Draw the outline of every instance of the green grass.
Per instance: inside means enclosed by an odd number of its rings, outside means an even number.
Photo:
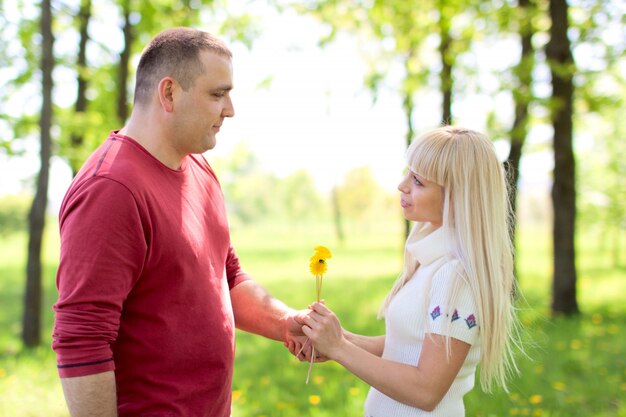
[[[549,317],[551,264],[550,232],[522,229],[520,233],[519,265],[520,283],[527,302],[519,307],[527,333],[527,358],[519,357],[521,376],[512,381],[510,392],[483,393],[476,387],[466,398],[467,416],[626,417],[626,308],[623,295],[626,291],[625,269],[612,267],[608,254],[593,245],[593,239],[578,239],[587,246],[579,248],[579,301],[582,314],[573,318],[553,318]],[[328,225],[293,228],[275,226],[239,228],[233,231],[233,239],[245,268],[273,294],[293,307],[304,308],[315,296],[314,280],[308,273],[308,259],[314,246],[324,244],[334,251],[324,283],[323,296],[340,317],[344,326],[353,331],[371,335],[384,333],[384,324],[375,318],[380,303],[400,270],[402,261],[401,225],[380,224],[363,231],[354,225],[351,237],[340,245]],[[233,417],[288,416],[360,416],[368,387],[333,362],[314,365],[311,382],[306,386],[307,364],[295,362],[281,344],[238,331],[236,361],[233,385]],[[45,324],[42,347],[31,350],[22,348],[20,340],[26,237],[14,235],[0,242],[0,416],[67,416],[56,372],[54,356],[49,348],[55,287],[55,274],[59,243],[52,225],[46,239],[44,290]]]

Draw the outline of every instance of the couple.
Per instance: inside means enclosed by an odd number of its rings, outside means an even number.
[[[53,343],[64,393],[72,416],[175,416],[230,417],[235,327],[282,342],[303,361],[312,354],[307,337],[324,357],[338,362],[372,386],[365,405],[365,416],[464,416],[463,395],[473,388],[476,365],[480,362],[482,388],[506,384],[507,369],[513,365],[509,342],[514,322],[511,303],[513,281],[511,252],[507,229],[507,202],[505,180],[491,144],[483,135],[461,128],[445,127],[429,132],[413,143],[407,153],[409,170],[399,186],[404,217],[416,222],[406,244],[404,270],[380,310],[386,321],[387,336],[367,337],[345,331],[332,311],[318,302],[308,310],[295,311],[270,295],[243,271],[230,239],[223,198],[216,175],[201,154],[215,146],[216,136],[225,118],[234,116],[231,52],[222,41],[203,31],[177,27],[158,34],[143,51],[137,70],[133,113],[126,125],[111,135],[89,158],[72,183],[64,199],[60,214],[61,251]]]

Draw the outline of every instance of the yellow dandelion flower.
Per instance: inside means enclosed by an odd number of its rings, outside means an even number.
[[[611,324],[607,329],[608,333],[614,335],[619,333],[619,328],[617,325],[613,324]]]
[[[320,258],[327,259],[332,257],[332,253],[331,252],[327,247],[321,246],[317,246],[314,248],[315,254],[314,256],[318,256]]]
[[[2,368],[0,368],[0,378],[2,378],[6,376],[6,371]]]
[[[310,395],[309,398],[309,402],[310,404],[315,406],[319,404],[321,401],[321,397],[317,395]]]
[[[563,392],[564,390],[565,392],[566,387],[565,383],[561,382],[554,382],[552,385],[552,386],[555,390]]]
[[[580,340],[576,339],[575,339],[570,342],[570,348],[574,350],[577,350],[581,348],[582,344]]]
[[[315,277],[324,275],[327,271],[327,264],[325,260],[321,258],[316,259],[312,259],[310,263],[310,270],[311,272]]]
[[[532,414],[533,417],[539,417],[543,415],[543,410],[541,409],[535,409]]]
[[[594,315],[593,313],[591,320],[593,324],[599,324],[603,321],[603,317],[601,314],[595,313]]]
[[[510,409],[509,413],[511,416],[515,416],[519,415],[519,409],[517,408],[514,408]]]
[[[534,405],[541,403],[543,399],[541,395],[535,394],[536,395],[532,395],[529,399],[529,402]]]
[[[233,401],[237,401],[242,396],[242,392],[239,390],[234,390],[232,393],[232,399]]]
[[[349,394],[353,396],[354,396],[358,395],[360,391],[358,387],[351,387],[349,390]]]

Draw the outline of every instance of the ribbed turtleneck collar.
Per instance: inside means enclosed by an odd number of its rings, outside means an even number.
[[[407,251],[423,266],[427,265],[442,257],[445,253],[445,240],[442,226],[436,229],[429,223],[425,223],[421,227],[417,227],[412,230],[407,240],[406,247]]]

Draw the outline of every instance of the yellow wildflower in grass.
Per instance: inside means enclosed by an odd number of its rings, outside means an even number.
[[[563,392],[564,390],[565,392],[566,387],[565,383],[561,382],[554,382],[552,385],[552,386],[555,390]]]
[[[241,391],[237,390],[234,390],[232,393],[232,399],[233,401],[237,401],[241,396],[242,395]]]
[[[615,335],[619,333],[619,328],[617,325],[613,324],[609,325],[611,326],[608,326],[607,330],[609,334]]]
[[[325,379],[323,376],[314,376],[313,381],[313,382],[315,385],[319,385],[323,383]]]
[[[543,415],[543,410],[541,409],[535,409],[532,414],[533,417],[539,417]]]
[[[358,395],[360,391],[358,387],[351,387],[349,390],[349,394],[353,396],[354,396]]]
[[[0,378],[2,378],[6,376],[6,373],[4,369],[2,368],[0,368]]]
[[[577,339],[573,339],[570,343],[570,348],[573,350],[577,350],[581,348],[582,344],[582,342],[581,341]]]
[[[292,408],[292,404],[285,402],[280,401],[276,404],[276,408],[279,410],[284,410],[290,408]]]
[[[603,319],[602,315],[597,313],[593,314],[591,319],[592,323],[597,325],[601,323],[602,323]]]
[[[534,405],[541,403],[543,399],[541,395],[535,394],[536,395],[532,395],[529,399],[529,402]]]
[[[309,398],[309,402],[310,404],[315,406],[319,404],[321,401],[321,397],[317,395],[310,395]]]

